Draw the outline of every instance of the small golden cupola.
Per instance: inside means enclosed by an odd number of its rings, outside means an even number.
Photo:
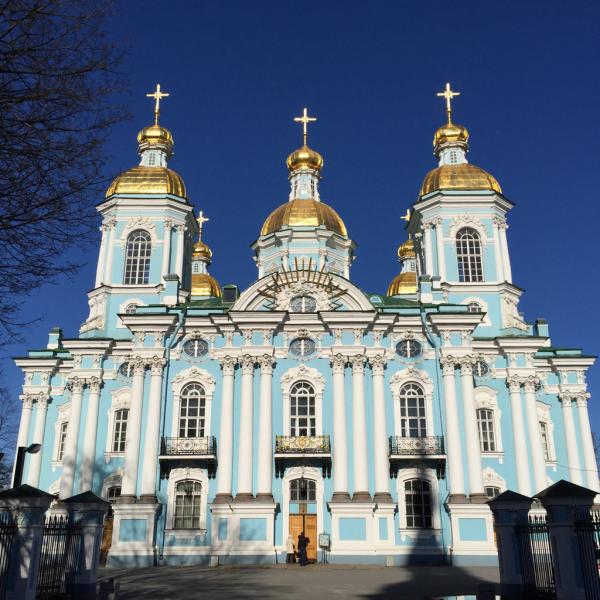
[[[222,292],[219,284],[208,272],[208,267],[211,263],[212,259],[212,252],[208,245],[202,240],[203,224],[210,219],[203,216],[203,212],[201,210],[197,219],[199,227],[198,241],[193,245],[191,268],[192,268],[191,285],[191,293],[192,299],[197,298],[215,297],[218,298],[222,297]]]
[[[447,122],[435,132],[433,142],[434,154],[439,160],[438,167],[430,171],[426,176],[421,187],[420,197],[432,192],[445,189],[462,190],[489,190],[501,193],[501,188],[497,180],[489,173],[477,166],[469,163],[466,157],[469,148],[468,144],[469,134],[467,128],[452,121],[452,106],[450,101],[461,93],[452,90],[448,82],[444,90],[436,95],[444,98],[446,102],[446,108]]]
[[[404,242],[399,246],[397,254],[401,267],[401,271],[391,282],[387,291],[387,296],[394,296],[408,294],[415,294],[417,290],[416,265],[416,254],[413,240],[410,238]]]
[[[161,91],[159,83],[156,90],[146,96],[155,99],[154,120],[153,124],[142,129],[137,135],[138,147],[138,152],[141,158],[139,165],[128,170],[116,177],[107,190],[106,198],[116,194],[128,195],[135,194],[167,194],[186,199],[186,189],[182,177],[167,166],[168,161],[173,155],[173,149],[174,141],[171,132],[166,128],[159,125],[160,101],[170,94]]]

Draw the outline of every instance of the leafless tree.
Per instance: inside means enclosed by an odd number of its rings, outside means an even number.
[[[64,261],[65,252],[74,246],[89,243],[92,229],[96,225],[93,208],[99,190],[104,186],[105,142],[112,126],[127,116],[125,110],[116,103],[117,95],[126,89],[126,80],[118,71],[122,50],[106,36],[106,25],[111,7],[109,0],[0,0],[0,339],[16,339],[23,316],[19,311],[20,300],[34,289],[55,279],[59,273],[73,272],[77,267],[76,261]]]
[[[16,432],[17,428],[16,419],[16,412],[10,409],[9,397],[5,388],[0,387],[0,490],[10,486],[12,475],[12,466],[16,441]]]

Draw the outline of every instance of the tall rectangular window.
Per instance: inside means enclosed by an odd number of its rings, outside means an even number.
[[[114,418],[113,435],[112,452],[125,452],[126,443],[127,424],[129,409],[121,409],[114,412]]]
[[[549,439],[547,423],[542,421],[543,422],[539,422],[540,431],[545,461],[551,461],[550,452]]]
[[[68,422],[64,422],[60,424],[59,437],[57,452],[57,461],[63,461],[65,443],[67,434]]]
[[[201,495],[201,486],[200,482],[189,480],[185,480],[177,483],[175,489],[175,497],[174,520],[173,525],[174,529],[197,529],[200,527]]]
[[[477,409],[477,418],[480,442],[480,448],[482,452],[496,452],[496,444],[494,428],[494,414],[493,410],[487,409]]]
[[[430,485],[428,481],[416,479],[406,481],[404,485],[405,497],[405,505],[407,528],[432,528],[432,509]]]

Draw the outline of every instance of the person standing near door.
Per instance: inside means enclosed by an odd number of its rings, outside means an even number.
[[[298,537],[298,547],[299,561],[301,566],[308,564],[306,548],[310,542],[309,538],[305,536],[304,531],[302,531]]]
[[[294,554],[295,552],[294,541],[292,535],[290,534],[287,539],[286,544],[286,550],[287,554],[286,559],[286,564],[291,564],[295,563],[295,558]]]

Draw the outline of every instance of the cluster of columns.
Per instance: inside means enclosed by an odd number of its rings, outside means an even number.
[[[234,380],[238,364],[241,372],[240,422],[238,445],[238,464],[236,502],[260,501],[273,502],[272,487],[273,465],[272,444],[273,435],[272,424],[272,380],[274,360],[271,355],[256,356],[243,355],[240,357],[226,356],[221,359],[223,386],[218,451],[218,471],[216,503],[225,503],[233,501],[233,448],[234,426]],[[257,460],[253,462],[254,396],[253,391],[256,366],[260,368],[259,422]],[[256,497],[253,492],[254,464],[257,465],[257,476]]]
[[[462,357],[444,356],[441,361],[443,375],[444,397],[444,409],[446,422],[445,437],[449,476],[450,503],[457,503],[464,502],[467,495],[463,470],[461,433],[456,390],[456,369],[460,371],[460,382],[463,405],[464,430],[465,434],[464,440],[467,460],[468,491],[471,502],[482,502],[486,500],[484,491],[480,444],[474,395],[473,374],[474,356],[467,355]]]

